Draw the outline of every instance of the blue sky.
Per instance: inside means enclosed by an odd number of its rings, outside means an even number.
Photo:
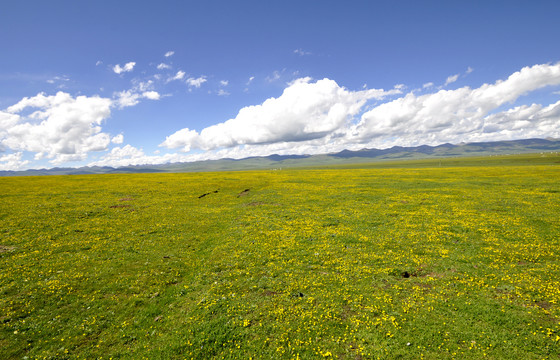
[[[274,154],[313,154],[368,147],[406,146],[539,137],[560,137],[560,27],[556,18],[560,10],[559,1],[241,1],[117,1],[22,1],[4,3],[0,15],[0,169],[9,170],[63,166],[146,164]]]

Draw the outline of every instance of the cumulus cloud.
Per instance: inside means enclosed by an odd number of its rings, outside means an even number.
[[[200,88],[202,84],[206,82],[207,81],[206,76],[201,76],[197,78],[192,78],[192,77],[187,79],[186,82],[190,87]]]
[[[136,105],[144,99],[157,100],[161,98],[152,81],[133,80],[131,89],[115,93],[111,99],[97,96],[75,96],[62,92],[49,96],[41,93],[33,97],[25,98],[0,112],[0,169],[13,170],[25,168],[30,164],[28,152],[34,153],[35,160],[47,159],[56,166],[69,161],[85,161],[91,151],[107,151],[113,143],[118,145],[90,165],[121,166],[215,159],[227,157],[234,158],[273,154],[313,154],[368,147],[412,146],[424,144],[433,145],[449,142],[487,141],[534,137],[560,137],[560,101],[549,104],[523,104],[519,97],[547,86],[560,85],[560,63],[536,65],[524,68],[503,79],[473,88],[467,87],[450,90],[435,87],[432,82],[424,84],[422,92],[410,91],[400,84],[389,90],[376,89],[353,91],[340,86],[334,80],[324,79],[316,81],[309,78],[300,78],[287,85],[281,96],[270,98],[259,104],[242,108],[232,119],[201,129],[184,128],[166,137],[160,146],[182,151],[174,154],[148,155],[141,149],[129,145],[123,146],[124,138],[122,134],[113,136],[103,131],[102,123],[110,117],[112,109]],[[207,81],[206,76],[189,77],[185,74],[179,79],[192,88],[199,88]],[[227,80],[219,81],[215,94],[226,95]],[[557,94],[558,86],[550,91]]]
[[[217,92],[217,95],[220,96],[227,96],[231,94],[223,89],[219,89]]]
[[[112,100],[95,96],[90,97],[84,96],[72,97],[69,93],[59,92],[51,97],[41,93],[33,97],[27,97],[0,113],[0,142],[2,146],[18,153],[24,151],[35,152],[35,159],[48,158],[54,164],[60,164],[69,161],[86,159],[88,152],[105,150],[110,142],[110,136],[102,131],[101,126],[102,122],[109,117],[111,112]]]
[[[23,154],[22,152],[17,152],[15,153],[7,154],[0,157],[0,170],[5,171],[13,171],[25,169],[25,167],[31,162],[28,160],[22,160]]]
[[[310,78],[302,78],[295,81],[277,98],[270,98],[260,105],[246,107],[240,110],[236,118],[227,121],[204,129],[199,133],[188,128],[180,130],[165,139],[161,145],[170,148],[181,148],[185,151],[195,148],[206,150],[231,147],[250,144],[264,144],[278,142],[302,141],[326,137],[335,133],[341,128],[345,126],[348,120],[359,112],[368,99],[381,99],[386,96],[401,93],[398,89],[387,91],[375,89],[353,92],[339,86],[334,80],[324,79],[313,83]]]
[[[123,143],[124,138],[122,134],[113,137],[102,131],[102,123],[111,116],[111,109],[115,107],[120,108],[136,105],[141,99],[159,100],[161,96],[157,91],[152,90],[154,84],[150,81],[136,81],[132,89],[115,93],[112,99],[95,96],[73,96],[67,93],[60,91],[51,96],[41,93],[32,97],[26,97],[4,110],[0,111],[0,151],[12,152],[1,156],[0,169],[16,169],[28,164],[29,160],[21,160],[24,152],[34,153],[34,160],[47,159],[56,166],[71,161],[81,161],[86,160],[90,152],[107,150],[110,143],[119,144]]]
[[[161,96],[160,95],[158,92],[154,91],[146,91],[142,93],[142,97],[151,100],[159,100]]]
[[[450,142],[503,140],[532,137],[560,137],[560,102],[548,105],[533,104],[516,106],[503,110],[504,105],[513,104],[520,96],[547,86],[560,84],[560,63],[554,65],[546,64],[526,67],[510,75],[507,79],[485,84],[477,88],[464,87],[453,90],[441,90],[420,96],[412,92],[386,100],[389,95],[401,94],[401,86],[388,91],[378,90],[348,91],[329,78],[313,82],[308,78],[299,79],[289,85],[279,97],[269,99],[259,105],[242,108],[235,118],[203,129],[199,132],[188,128],[182,129],[167,137],[161,146],[188,152],[194,149],[200,149],[206,152],[195,156],[210,159],[225,157],[237,158],[275,153],[282,154],[313,154],[368,147],[412,146],[424,144],[434,145]],[[423,87],[429,90],[434,85],[429,83]]]
[[[174,55],[175,52],[173,51],[169,51],[167,52],[166,52],[164,56],[166,57],[170,57],[170,56]]]
[[[118,64],[113,67],[113,71],[117,74],[120,74],[124,72],[131,72],[136,64],[135,62],[128,62],[122,67]]]
[[[513,102],[522,95],[546,86],[560,84],[560,63],[553,65],[536,65],[532,67],[526,67],[512,74],[505,80],[500,80],[492,84],[485,84],[478,88],[463,87],[455,90],[441,90],[435,93],[419,96],[409,93],[402,97],[380,105],[363,114],[360,120],[347,135],[347,139],[352,142],[375,144],[383,143],[386,138],[397,138],[399,143],[413,145],[423,143],[434,144],[448,142],[474,141],[482,138],[507,139],[529,136],[557,136],[560,126],[550,122],[550,118],[559,120],[555,104],[542,110],[538,104],[529,108],[519,107],[492,115],[488,114],[504,104]],[[523,124],[523,131],[515,129],[520,129]]]

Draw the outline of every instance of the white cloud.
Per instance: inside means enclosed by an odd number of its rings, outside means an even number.
[[[424,89],[430,88],[434,86],[434,83],[433,82],[430,82],[423,84],[422,88],[423,86],[423,90]]]
[[[175,52],[173,51],[169,51],[167,52],[166,52],[164,56],[166,57],[170,57],[170,56],[174,55]]]
[[[131,82],[135,85],[131,89],[118,92],[115,93],[113,97],[114,98],[113,105],[121,109],[125,107],[133,106],[138,104],[141,99],[158,100],[162,97],[158,92],[153,90],[154,86],[154,82],[152,80],[144,81],[134,80]]]
[[[170,148],[182,148],[184,152],[194,148],[207,150],[251,144],[264,144],[278,142],[303,141],[321,138],[331,135],[335,135],[338,129],[344,127],[351,117],[356,115],[368,99],[381,99],[388,95],[401,93],[398,89],[386,91],[376,89],[354,92],[349,91],[339,86],[334,80],[325,79],[312,83],[310,78],[303,78],[295,81],[277,98],[270,98],[260,105],[246,107],[240,110],[236,118],[227,121],[204,129],[199,133],[187,128],[180,130],[168,137],[161,145]]]
[[[311,82],[309,78],[299,79],[289,85],[280,97],[268,99],[263,104],[242,108],[235,118],[206,128],[199,132],[186,128],[168,136],[161,146],[180,149],[187,152],[193,149],[203,149],[203,153],[186,155],[190,160],[213,159],[227,157],[235,158],[273,154],[313,154],[368,147],[384,148],[396,145],[413,146],[424,144],[434,145],[450,142],[503,140],[532,137],[560,137],[560,101],[550,105],[524,105],[493,113],[504,105],[516,101],[520,96],[546,86],[560,84],[560,63],[553,65],[546,64],[523,68],[506,79],[483,85],[477,88],[464,87],[453,90],[443,90],[419,96],[411,92],[398,98],[372,106],[367,104],[368,99],[381,100],[387,96],[401,93],[397,88],[390,91],[376,90],[350,91],[337,85],[334,81],[327,79]],[[429,88],[434,85],[429,83],[424,88]]]
[[[223,89],[219,89],[217,93],[218,96],[227,96],[231,94]]]
[[[21,118],[20,115],[14,113],[21,111],[18,107],[12,106],[7,111],[9,112],[0,111],[0,138],[1,138],[5,131],[13,126],[19,122]]]
[[[124,72],[131,72],[136,64],[135,62],[128,62],[122,67],[118,64],[113,67],[113,71],[118,74],[120,74]]]
[[[188,78],[186,81],[187,84],[192,87],[200,88],[202,84],[206,82],[207,81],[205,76],[201,76],[197,78]]]
[[[454,74],[456,75],[449,76],[446,80],[444,86],[446,86],[452,83],[456,82],[459,76],[459,74]]]
[[[0,156],[0,170],[7,171],[13,171],[22,170],[31,162],[28,160],[22,160],[23,154],[22,152],[18,152],[14,153],[8,154]]]
[[[316,81],[306,78],[298,79],[289,84],[280,96],[268,99],[260,104],[242,108],[234,118],[197,131],[189,128],[182,129],[168,136],[160,146],[187,152],[197,149],[204,151],[149,156],[142,150],[129,145],[123,146],[124,138],[122,134],[113,136],[103,131],[102,126],[111,114],[111,109],[135,105],[143,99],[158,100],[163,96],[155,90],[153,81],[133,80],[131,89],[115,93],[112,99],[95,96],[72,96],[63,92],[50,96],[43,94],[26,98],[0,112],[0,169],[16,170],[28,167],[31,162],[25,158],[47,159],[56,166],[71,161],[85,161],[91,151],[107,151],[111,143],[119,145],[91,164],[115,166],[165,163],[176,161],[194,161],[227,157],[236,158],[273,154],[313,154],[368,147],[413,146],[423,144],[433,145],[449,142],[487,141],[534,137],[560,137],[560,101],[550,104],[514,104],[521,96],[546,86],[560,85],[560,63],[526,67],[504,79],[475,88],[463,87],[452,90],[436,89],[432,83],[424,84],[422,93],[401,94],[405,86],[397,85],[389,91],[371,90],[351,91],[328,79]],[[182,79],[192,88],[198,88],[207,81],[205,76],[194,78],[183,75]],[[215,94],[226,95],[226,89],[222,80]]]
[[[251,76],[247,82],[246,85],[248,85],[252,83],[252,82],[255,78],[255,76]]]
[[[159,100],[161,96],[158,92],[154,91],[137,92],[138,89],[128,90],[115,93],[115,104],[121,109],[125,107],[133,106],[138,104],[141,98],[152,100]]]
[[[474,70],[473,68],[469,66],[466,71],[465,73],[468,74],[472,73]]]
[[[187,128],[184,128],[167,137],[166,138],[165,142],[160,145],[169,148],[181,148],[185,152],[189,151],[193,148],[197,146],[199,135],[195,130],[191,130]]]
[[[121,91],[116,93],[115,96],[116,100],[115,100],[117,105],[121,109],[125,107],[133,106],[138,104],[141,97],[141,95],[131,90],[127,90],[125,91]]]
[[[142,93],[142,97],[151,100],[159,100],[161,96],[160,95],[158,92],[154,91],[147,91]]]
[[[220,82],[220,86],[228,86],[229,82],[228,80],[221,80]]]
[[[52,84],[54,84],[58,82],[65,82],[70,81],[70,78],[68,76],[64,75],[62,76],[56,76],[52,78],[47,80],[47,83]]]
[[[99,60],[95,62],[97,63],[94,65],[98,66],[104,63],[100,60]]]
[[[0,141],[3,146],[17,152],[27,151],[36,153],[36,158],[48,158],[54,164],[60,164],[70,160],[84,160],[87,156],[88,152],[105,150],[110,142],[110,136],[102,132],[101,123],[110,116],[111,100],[106,98],[81,96],[74,98],[69,94],[59,91],[55,96],[47,96],[42,94],[29,98],[24,98],[16,104],[8,108],[6,112],[1,112],[0,121],[2,128],[0,132]],[[35,110],[28,115],[19,115],[27,109]]]
[[[280,79],[281,75],[279,71],[274,71],[270,76],[266,77],[266,81],[271,82],[272,82],[276,81]]]
[[[111,142],[115,144],[122,144],[124,140],[124,136],[122,134],[118,134],[120,135],[114,136],[111,140]]]
[[[171,76],[173,77],[168,78],[167,82],[169,82],[177,80],[181,80],[185,77],[186,73],[183,71],[179,70],[176,74],[177,75]]]
[[[154,86],[154,84],[152,80],[144,81],[137,81],[133,80],[134,87],[132,88],[136,91],[138,91],[143,92],[148,90],[152,90]]]
[[[130,145],[126,145],[123,147],[115,147],[108,153],[103,156],[100,160],[89,163],[88,166],[107,166],[116,167],[134,165],[161,164],[172,162],[187,161],[188,157],[178,154],[169,154],[153,156],[146,155],[143,150],[134,147]]]
[[[161,64],[157,65],[157,69],[162,70],[167,69],[171,69],[171,66],[167,64],[163,63],[159,63]]]
[[[487,115],[492,111],[505,104],[513,102],[522,95],[546,86],[560,84],[560,63],[555,65],[536,65],[532,67],[526,67],[513,74],[503,81],[499,80],[493,84],[485,84],[475,89],[465,87],[454,90],[441,90],[435,93],[417,96],[412,93],[392,101],[382,104],[363,114],[359,123],[353,127],[347,136],[349,142],[373,144],[383,144],[389,139],[393,139],[400,144],[414,145],[469,141],[483,138],[508,139],[516,136],[525,137],[529,134],[540,137],[555,136],[559,135],[560,125],[555,106],[546,110],[533,106],[529,108],[533,113],[530,117],[528,110],[522,106],[493,115]],[[557,125],[550,122],[551,117],[555,119]],[[524,125],[523,132],[518,130]],[[516,117],[521,115],[525,120]]]

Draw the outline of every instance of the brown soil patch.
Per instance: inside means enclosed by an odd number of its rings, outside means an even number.
[[[245,189],[245,190],[239,193],[238,196],[238,197],[245,196],[249,193],[250,189]]]
[[[15,250],[15,247],[14,246],[10,246],[0,245],[0,253],[10,252]]]

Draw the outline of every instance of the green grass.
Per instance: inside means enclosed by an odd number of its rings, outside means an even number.
[[[517,156],[486,163],[487,158],[463,159],[462,163],[400,163],[380,169],[363,166],[352,168],[177,174],[145,174],[0,178],[0,359],[144,358],[149,359],[230,358],[451,359],[557,359],[560,355],[560,221],[560,169],[552,158]]]

